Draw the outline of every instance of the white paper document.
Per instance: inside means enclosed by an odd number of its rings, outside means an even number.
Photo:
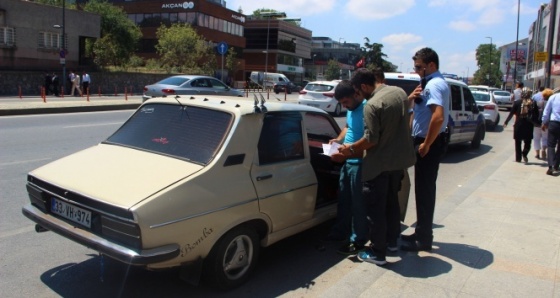
[[[323,150],[323,154],[330,156],[334,154],[334,153],[338,153],[338,149],[341,145],[338,143],[334,142],[331,144],[322,144]]]

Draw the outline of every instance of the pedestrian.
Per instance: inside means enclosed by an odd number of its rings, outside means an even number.
[[[534,126],[533,131],[533,147],[536,153],[535,156],[536,159],[541,159],[546,160],[547,152],[547,132],[542,131],[541,127],[542,125],[542,118],[544,106],[545,106],[548,99],[552,94],[552,90],[548,88],[540,87],[539,92],[535,94],[532,98],[534,102],[534,108],[538,110],[537,118],[532,121]]]
[[[45,95],[49,95],[49,93],[51,90],[52,78],[50,73],[46,72],[45,71],[44,84]]]
[[[72,96],[81,96],[82,94],[80,87],[80,78],[78,74],[76,74],[72,71],[70,74],[70,78],[72,86],[70,95]],[[74,94],[75,90],[77,90],[77,94],[75,95]]]
[[[525,163],[528,163],[528,154],[531,148],[531,144],[533,137],[533,130],[534,126],[531,119],[534,119],[534,114],[539,112],[535,109],[531,97],[532,93],[530,89],[524,88],[521,94],[521,99],[514,101],[510,112],[504,123],[503,127],[506,128],[511,119],[515,114],[514,127],[514,132],[513,137],[515,141],[515,162],[521,162],[522,158]],[[523,142],[523,148],[521,147]]]
[[[548,168],[546,174],[549,175],[553,175],[553,169],[558,172],[560,161],[560,93],[556,92],[554,95],[550,96],[543,111],[542,122],[542,131],[548,131],[547,155],[547,160]]]
[[[59,95],[60,85],[59,87],[60,82],[58,76],[53,71],[52,76],[52,84],[53,92],[56,97],[57,97],[61,96]]]
[[[369,98],[364,109],[364,137],[352,144],[345,144],[338,149],[344,156],[351,156],[357,152],[365,151],[362,168],[363,193],[369,225],[369,239],[371,243],[369,247],[358,253],[357,259],[381,266],[386,264],[386,258],[387,250],[397,251],[396,243],[400,230],[400,212],[398,196],[405,169],[413,165],[415,161],[415,157],[410,136],[409,103],[406,94],[402,88],[386,85],[382,69],[371,70],[363,68],[356,71],[351,80],[353,88],[360,93],[362,97]]]
[[[365,245],[368,241],[368,227],[362,194],[362,163],[363,151],[356,151],[348,157],[338,152],[332,155],[331,158],[334,162],[340,163],[344,163],[340,171],[338,201],[337,219],[327,238],[334,240],[340,239],[349,242],[341,247],[338,252],[342,254],[353,255],[364,249]],[[357,141],[363,137],[364,127],[363,111],[366,100],[357,93],[348,80],[342,80],[336,87],[334,91],[334,96],[340,104],[347,109],[346,124],[337,138],[329,141],[329,143],[347,144],[351,144]]]
[[[412,57],[415,71],[421,78],[421,84],[415,88],[408,98],[413,108],[412,134],[416,160],[414,173],[416,209],[417,220],[414,233],[409,235],[400,235],[403,242],[401,249],[408,251],[428,251],[432,249],[433,237],[433,221],[436,197],[436,185],[440,161],[444,151],[445,141],[445,132],[449,116],[449,107],[450,89],[439,69],[439,56],[432,48],[422,48]]]
[[[516,82],[516,87],[513,92],[511,96],[512,103],[513,102],[514,102],[521,99],[521,94],[524,87],[524,84],[521,82]]]
[[[90,75],[85,71],[83,71],[82,78],[82,90],[83,94],[89,95],[89,88],[91,81]]]

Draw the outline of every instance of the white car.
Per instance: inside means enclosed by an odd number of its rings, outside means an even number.
[[[333,114],[335,117],[342,116],[346,110],[334,97],[334,90],[340,81],[341,80],[335,80],[331,81],[316,81],[310,82],[306,85],[304,89],[299,92],[298,104],[306,105],[318,108]]]
[[[486,123],[486,127],[491,130],[495,129],[498,124],[500,120],[499,108],[497,104],[495,103],[491,92],[483,91],[471,91],[472,94],[478,106],[480,111],[484,116]]]
[[[508,110],[512,109],[513,102],[512,95],[509,91],[501,90],[492,90],[492,94],[494,98],[495,102],[498,106],[500,108],[504,108]]]

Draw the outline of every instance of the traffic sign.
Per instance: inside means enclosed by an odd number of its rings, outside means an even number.
[[[219,42],[217,46],[217,50],[220,55],[225,55],[227,53],[228,47],[227,43],[223,42]]]
[[[547,61],[548,55],[548,53],[546,52],[535,52],[534,57],[535,62],[542,62]]]

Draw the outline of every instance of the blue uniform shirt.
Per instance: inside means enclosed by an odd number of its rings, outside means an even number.
[[[548,125],[550,121],[560,121],[560,94],[555,94],[551,96],[550,97],[543,111],[542,122],[544,124]]]
[[[412,135],[415,137],[420,137],[425,138],[428,132],[432,113],[429,106],[432,105],[438,105],[443,107],[444,115],[444,121],[440,130],[440,132],[444,132],[447,126],[449,115],[449,106],[450,90],[448,85],[444,78],[439,71],[437,71],[426,77],[427,83],[421,95],[422,99],[422,103],[415,103],[413,111],[414,111],[414,116],[412,128]]]
[[[347,116],[346,123],[348,127],[344,140],[343,144],[352,144],[359,140],[363,137],[364,131],[364,126],[363,113],[364,107],[367,101],[363,100],[361,104],[356,107],[356,109],[347,111]],[[351,158],[346,160],[347,162],[355,164],[361,163],[361,158]]]

